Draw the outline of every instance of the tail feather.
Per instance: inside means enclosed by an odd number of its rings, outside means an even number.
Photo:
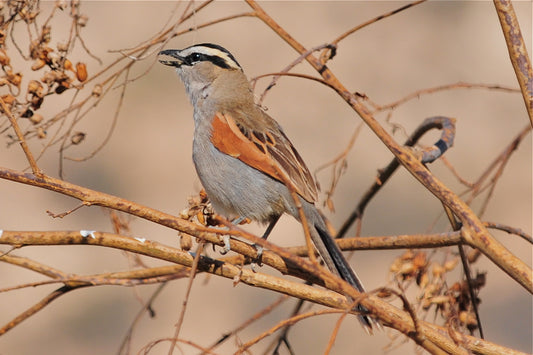
[[[315,227],[320,239],[314,241],[317,248],[322,258],[330,270],[337,273],[339,276],[355,288],[360,292],[364,294],[365,290],[361,282],[353,270],[349,265],[344,256],[332,237],[330,236],[328,232],[316,225]],[[373,322],[365,313],[369,313],[367,309],[358,304],[357,309],[363,314],[358,317],[365,330],[371,333]]]

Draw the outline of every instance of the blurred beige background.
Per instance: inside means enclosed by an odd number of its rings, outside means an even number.
[[[422,88],[458,82],[496,84],[518,87],[492,2],[441,1],[423,4],[365,28],[340,43],[337,56],[328,65],[350,90],[365,94],[376,103],[386,104]],[[66,180],[122,197],[177,215],[200,186],[191,162],[192,112],[181,83],[171,69],[155,64],[146,75],[130,84],[113,138],[95,158],[83,163],[65,162]],[[147,299],[156,286],[134,288],[101,287],[79,290],[63,297],[0,338],[0,354],[115,354],[140,307],[139,298]],[[445,115],[458,118],[455,145],[446,155],[465,179],[473,182],[529,121],[520,94],[476,89],[459,89],[421,97],[395,109],[390,120],[410,133],[426,116]],[[334,92],[318,84],[293,78],[282,78],[263,103],[283,126],[312,171],[342,151],[360,120]],[[275,300],[278,295],[201,274],[194,285],[181,337],[207,345]],[[120,55],[107,50],[132,47],[161,30],[176,2],[82,2],[81,10],[90,20],[81,33],[90,50],[108,64]],[[51,219],[45,211],[63,212],[78,205],[73,199],[0,179],[0,230],[112,230],[106,212],[98,207],[84,208],[63,219]],[[332,40],[349,28],[401,6],[405,2],[263,2],[262,7],[308,49]],[[181,48],[201,41],[222,44],[234,54],[249,77],[281,70],[298,56],[257,19],[243,18],[206,28],[172,39],[165,48]],[[484,257],[473,269],[488,272],[487,284],[481,293],[481,315],[487,340],[531,353],[532,303],[531,296]],[[399,171],[367,208],[362,235],[391,235],[426,232],[441,211],[440,203],[404,171]],[[532,231],[531,135],[527,136],[510,160],[483,219]],[[392,156],[367,128],[363,129],[348,157],[348,167],[335,196],[336,214],[328,214],[336,227],[340,225],[375,178],[377,169],[384,168]],[[129,261],[121,251],[75,246],[26,248],[14,252],[68,272],[93,273],[129,269]],[[136,354],[147,342],[172,335],[186,289],[186,280],[170,283],[154,304],[155,319],[144,318],[134,333],[131,351]],[[100,144],[110,125],[119,92],[118,88],[76,127],[88,135],[85,143],[67,152],[68,156],[83,157]],[[324,316],[299,323],[289,335],[296,354],[319,354],[324,351],[337,316]],[[388,331],[371,337],[365,335],[354,318],[345,320],[332,354],[379,354],[390,341]],[[382,285],[389,277],[387,268],[400,251],[358,252],[351,260],[369,290]],[[5,323],[56,288],[52,286],[0,294],[1,323]],[[234,1],[213,3],[179,30],[250,9],[243,3]],[[176,232],[136,219],[131,221],[132,234],[177,246]],[[238,335],[245,342],[289,315],[295,302],[291,300]],[[281,245],[302,245],[300,225],[285,217],[269,239]],[[0,288],[43,279],[30,272],[0,263]],[[531,266],[531,246],[515,237],[494,231],[493,235]],[[1,145],[0,166],[24,170],[26,163],[19,147]],[[515,2],[515,7],[531,55],[531,2]],[[439,161],[431,166],[432,171],[457,193],[465,190]],[[57,14],[53,23],[52,44],[66,40],[68,16]],[[53,147],[39,163],[43,170],[56,177],[58,170],[57,148]],[[90,76],[102,68],[85,54],[78,44],[71,61],[87,61]],[[153,55],[135,65],[132,76],[143,73],[155,60]],[[44,107],[45,112],[56,113],[68,103],[69,96],[61,95],[56,107]],[[416,353],[412,342],[391,350],[393,354]],[[324,191],[330,181],[330,171],[317,175]],[[217,350],[222,354],[235,350],[233,339]],[[167,343],[154,348],[151,354],[167,354]],[[294,71],[315,75],[305,63]],[[198,353],[188,346],[181,346],[183,355]],[[446,225],[441,218],[434,231],[446,231]],[[261,93],[270,80],[260,80],[257,93]],[[430,145],[438,135],[433,132],[423,142]],[[43,142],[31,141],[32,150],[39,151]],[[403,142],[406,136],[398,129],[394,138]],[[376,117],[390,130],[384,113]],[[48,12],[52,2],[42,3],[42,12]],[[251,349],[260,354],[266,341]],[[250,230],[260,233],[261,228],[251,225]],[[146,260],[147,265],[159,265],[156,261]],[[480,199],[473,204],[479,211]]]

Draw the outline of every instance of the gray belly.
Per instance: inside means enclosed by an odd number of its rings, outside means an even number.
[[[193,147],[193,157],[197,172],[203,186],[207,193],[216,212],[228,218],[241,217],[246,217],[260,222],[267,223],[275,217],[285,213],[290,195],[284,185],[235,158],[222,153],[211,144],[201,145],[195,140]]]

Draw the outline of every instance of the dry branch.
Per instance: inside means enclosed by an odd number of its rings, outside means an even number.
[[[192,267],[194,258],[189,253],[154,242],[137,240],[137,239],[98,232],[94,232],[84,237],[79,231],[67,232],[14,232],[4,231],[0,241],[5,244],[21,246],[40,245],[69,245],[73,244],[106,246],[138,253],[181,264],[188,267]],[[252,286],[264,288],[334,308],[347,309],[351,307],[344,297],[334,292],[319,289],[273,276],[253,272],[220,260],[211,260],[202,256],[199,263],[199,270],[215,274],[233,280],[237,279],[241,282]],[[414,325],[407,314],[374,297],[367,297],[359,300],[374,313],[378,314],[383,324],[399,330],[407,334],[416,335],[413,330]],[[5,331],[36,312],[64,293],[80,287],[85,287],[91,284],[90,279],[83,277],[79,279],[68,277],[62,281],[59,277],[56,281],[65,282],[64,287],[53,293],[5,326]],[[420,328],[425,336],[436,342],[450,353],[463,353],[448,341],[445,336],[434,329],[424,322],[420,322]],[[104,278],[101,284],[115,284]],[[177,270],[172,267],[164,271],[173,273]],[[138,271],[130,271],[129,278]],[[118,277],[122,275],[116,274],[108,276]],[[433,345],[421,343],[429,348]],[[149,275],[153,277],[153,271]],[[349,241],[345,239],[342,243]]]
[[[519,24],[511,1],[509,0],[494,0],[494,2],[508,49],[510,59],[514,69],[522,94],[531,125],[533,126],[533,70],[526,46],[522,36]]]
[[[426,169],[417,157],[410,151],[400,146],[377,121],[372,115],[367,107],[362,104],[358,97],[343,86],[330,69],[310,53],[305,59],[357,113],[410,173],[454,213],[463,224],[464,234],[469,244],[473,245],[494,262],[499,267],[531,293],[533,293],[533,273],[531,269],[501,244],[493,238],[470,207]],[[258,17],[292,47],[299,53],[305,53],[306,49],[280,26],[255,2],[251,0],[246,1],[255,10]]]
[[[342,314],[337,323],[337,330],[347,312],[355,306],[338,293],[348,294],[357,302],[363,304],[383,325],[396,329],[433,354],[481,354],[520,353],[510,349],[460,333],[452,327],[439,327],[420,319],[402,292],[390,291],[402,300],[402,310],[371,294],[360,295],[344,282],[313,262],[315,256],[309,245],[290,248],[280,248],[221,220],[230,229],[223,231],[199,225],[124,199],[92,190],[43,174],[36,163],[49,147],[60,142],[60,164],[66,159],[82,161],[94,156],[109,141],[118,118],[126,86],[138,78],[129,79],[129,72],[135,63],[150,56],[152,50],[166,44],[169,39],[194,30],[241,17],[255,17],[261,20],[298,52],[299,57],[279,73],[268,75],[298,77],[317,82],[335,90],[359,115],[395,156],[394,163],[399,162],[417,179],[452,211],[462,224],[460,229],[449,233],[357,238],[346,239],[338,242],[342,250],[364,250],[419,248],[438,248],[446,246],[466,244],[481,251],[531,293],[533,288],[530,268],[508,251],[489,234],[487,227],[500,229],[520,236],[531,243],[531,236],[516,228],[493,223],[485,223],[456,195],[427,170],[420,158],[404,147],[399,146],[371,114],[393,108],[423,94],[450,89],[480,87],[510,91],[514,90],[506,87],[459,83],[420,90],[388,105],[378,106],[369,99],[349,92],[325,64],[334,57],[340,41],[362,28],[424,1],[417,1],[352,28],[332,42],[307,49],[297,42],[252,0],[247,0],[253,11],[223,17],[177,31],[178,27],[212,2],[206,1],[198,5],[190,1],[179,19],[136,47],[119,51],[123,56],[83,82],[76,90],[70,106],[39,125],[41,130],[59,123],[60,127],[44,146],[36,160],[25,141],[39,135],[38,128],[23,132],[17,124],[18,114],[0,97],[1,112],[9,119],[8,128],[13,127],[16,138],[12,141],[20,143],[33,174],[0,167],[0,178],[49,190],[78,199],[82,204],[63,215],[91,205],[106,207],[148,220],[217,245],[224,245],[221,234],[240,237],[270,249],[263,254],[263,262],[284,274],[292,275],[325,287],[324,289],[249,270],[241,267],[258,254],[255,248],[237,239],[229,240],[230,248],[239,255],[215,260],[199,254],[194,256],[185,251],[141,238],[133,238],[119,235],[120,227],[115,234],[92,231],[56,231],[42,232],[0,231],[0,244],[10,245],[12,249],[0,256],[0,261],[31,270],[44,276],[47,280],[2,288],[0,292],[57,283],[62,285],[0,328],[0,336],[70,291],[90,286],[109,285],[131,286],[158,283],[189,277],[189,291],[194,279],[191,269],[224,277],[234,282],[262,288],[337,309],[298,315],[280,323],[242,346],[239,351],[244,351],[267,335],[307,317],[330,313]],[[170,262],[168,266],[92,275],[78,275],[53,268],[30,259],[11,255],[14,250],[34,245],[87,245],[114,248]],[[111,126],[101,144],[85,158],[68,158],[63,156],[65,149],[76,143],[72,139],[73,129],[101,100],[104,95],[114,88],[119,83],[121,94]],[[520,35],[517,24],[512,22],[508,29],[503,19],[516,19],[508,2],[495,0],[513,62],[531,118],[531,64],[525,76],[520,76],[515,60],[527,55],[522,42],[512,47],[512,39]],[[78,40],[89,56],[93,56],[79,33],[81,17],[73,1],[71,33],[66,47],[71,48]],[[157,343],[170,341],[172,351],[177,343],[184,343],[208,353],[213,350],[179,338],[179,324],[174,338],[159,339],[147,345],[144,350],[148,353]],[[491,185],[493,189],[512,151],[529,131],[525,129],[510,148],[495,163],[499,167]],[[321,77],[286,72],[305,59]],[[87,97],[76,100],[82,86],[98,81],[93,90]],[[42,34],[57,9],[57,4],[42,27],[35,32]],[[246,322],[233,333],[269,311],[262,311]],[[15,45],[23,57],[30,59],[14,40]],[[314,57],[317,50],[323,50],[319,58]],[[336,329],[331,336],[331,344],[336,336]],[[124,66],[109,74],[119,64]],[[473,188],[481,186],[483,177]],[[67,116],[72,115],[71,123],[67,123]],[[365,106],[366,101],[375,111]],[[300,257],[310,257],[310,262]],[[19,9],[16,16],[24,13]]]

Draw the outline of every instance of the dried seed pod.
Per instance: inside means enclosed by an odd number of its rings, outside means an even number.
[[[431,302],[434,304],[444,304],[450,302],[450,297],[445,295],[440,295],[442,296],[436,296],[431,298]]]
[[[419,286],[423,289],[424,288],[428,285],[429,281],[429,275],[425,272],[421,274],[418,281]]]
[[[80,15],[78,18],[78,25],[81,27],[85,27],[88,21],[88,16],[84,15]]]
[[[459,314],[459,318],[460,322],[464,324],[468,324],[470,319],[470,316],[468,312],[466,311],[461,311]]]
[[[42,139],[46,138],[46,132],[42,127],[38,127],[37,130],[37,137],[40,139]]]
[[[53,83],[49,84],[49,86],[53,86],[51,85],[56,84],[58,85],[55,90],[56,93],[59,94],[63,93],[66,90],[71,87],[72,78],[69,77],[66,73],[57,71],[56,70]]]
[[[22,118],[29,118],[33,116],[34,114],[34,112],[30,109],[28,109],[24,111],[21,115]]]
[[[0,49],[0,65],[5,66],[9,65],[10,63],[10,57],[9,57],[4,49]]]
[[[31,69],[34,71],[36,71],[44,67],[46,63],[41,59],[36,59],[34,63],[32,65]]]
[[[58,72],[54,71],[49,71],[45,73],[41,79],[42,82],[49,86],[51,86],[57,80],[58,76]]]
[[[414,265],[418,268],[422,268],[426,266],[427,265],[426,254],[427,253],[421,252],[417,252],[414,257],[413,260]]]
[[[435,295],[439,293],[441,288],[441,286],[437,284],[430,284],[426,287],[425,292],[425,294],[428,295]]]
[[[60,68],[61,59],[62,59],[60,55],[57,53],[53,52],[49,51],[51,52],[46,52],[45,59],[44,59],[47,64],[53,68],[56,69]]]
[[[380,289],[376,295],[380,298],[387,298],[392,296],[393,295],[391,291],[387,289]]]
[[[179,217],[183,219],[188,220],[190,216],[189,215],[189,209],[185,209],[181,211],[180,210]]]
[[[28,91],[27,89],[28,94],[31,94],[36,95],[42,97],[43,95],[44,89],[42,85],[39,81],[34,80],[30,80],[30,81],[28,84]]]
[[[9,82],[10,83],[18,88],[20,88],[20,86],[22,79],[22,75],[19,71],[19,73],[13,73],[12,71],[8,71],[6,72],[7,76],[8,77],[6,77]]]
[[[32,11],[34,12],[30,12],[26,13],[23,19],[27,24],[30,24],[34,22],[36,17],[38,16],[39,12],[37,11]]]
[[[61,1],[56,1],[55,5],[61,10],[65,10],[67,7],[67,1],[63,0],[59,0]]]
[[[83,81],[87,80],[88,75],[86,66],[84,63],[78,62],[76,65],[76,73],[77,79],[81,82],[85,82]]]
[[[82,132],[75,132],[72,136],[71,138],[71,142],[72,144],[77,145],[81,143],[85,138],[86,137],[86,133]]]
[[[67,90],[68,88],[68,83],[62,83],[60,84],[56,87],[55,92],[58,94],[60,94]],[[67,85],[63,85],[66,84],[67,84]]]
[[[18,8],[18,15],[23,19],[27,16],[28,10],[27,6],[25,5],[23,5],[23,7]]]
[[[199,211],[196,215],[198,222],[203,225],[206,225],[206,222],[205,217],[203,213],[203,211]]]
[[[41,45],[40,41],[36,39],[37,40],[33,40],[30,44],[30,55],[32,59],[35,59],[40,58],[41,52],[42,52]]]
[[[60,42],[58,42],[56,47],[59,52],[67,52],[68,50],[68,43]]]
[[[41,42],[45,43],[49,43],[51,39],[51,26],[49,25],[45,25],[47,26],[43,26],[42,31],[41,38]]]
[[[430,308],[432,304],[430,300],[428,299],[423,299],[421,303],[421,305],[424,310],[428,310]]]
[[[191,250],[192,246],[192,239],[190,235],[184,233],[180,233],[180,245],[181,249],[187,251]]]
[[[14,96],[10,94],[8,94],[0,97],[4,102],[6,105],[11,106],[16,102],[16,100]]]
[[[74,72],[74,69],[72,64],[70,60],[66,59],[65,60],[63,66],[65,70],[69,70]]]
[[[30,122],[35,125],[36,125],[42,122],[43,118],[43,116],[37,113],[34,113],[30,118]]]
[[[445,261],[444,268],[447,270],[445,271],[450,271],[454,269],[458,263],[459,261],[458,257],[453,259],[449,260],[446,263]]]
[[[42,96],[33,95],[30,100],[31,107],[36,110],[40,108],[44,100]]]
[[[29,98],[30,103],[33,109],[39,109],[43,101],[44,95],[44,88],[41,83],[35,80],[31,80],[28,84],[27,95]]]
[[[411,277],[414,271],[415,271],[415,267],[413,263],[411,262],[406,262],[401,265],[401,266],[398,273],[406,278],[409,277]]]
[[[437,278],[441,278],[445,273],[445,269],[442,265],[438,264],[435,263],[432,268],[432,272],[433,276]]]
[[[98,84],[94,86],[92,93],[92,95],[96,97],[100,97],[102,93],[102,86],[99,84]]]
[[[414,258],[415,255],[413,251],[411,250],[407,250],[403,255],[402,253],[401,259],[405,260],[409,260]]]
[[[449,291],[456,292],[461,292],[462,288],[461,284],[458,282],[456,282],[449,287]]]

